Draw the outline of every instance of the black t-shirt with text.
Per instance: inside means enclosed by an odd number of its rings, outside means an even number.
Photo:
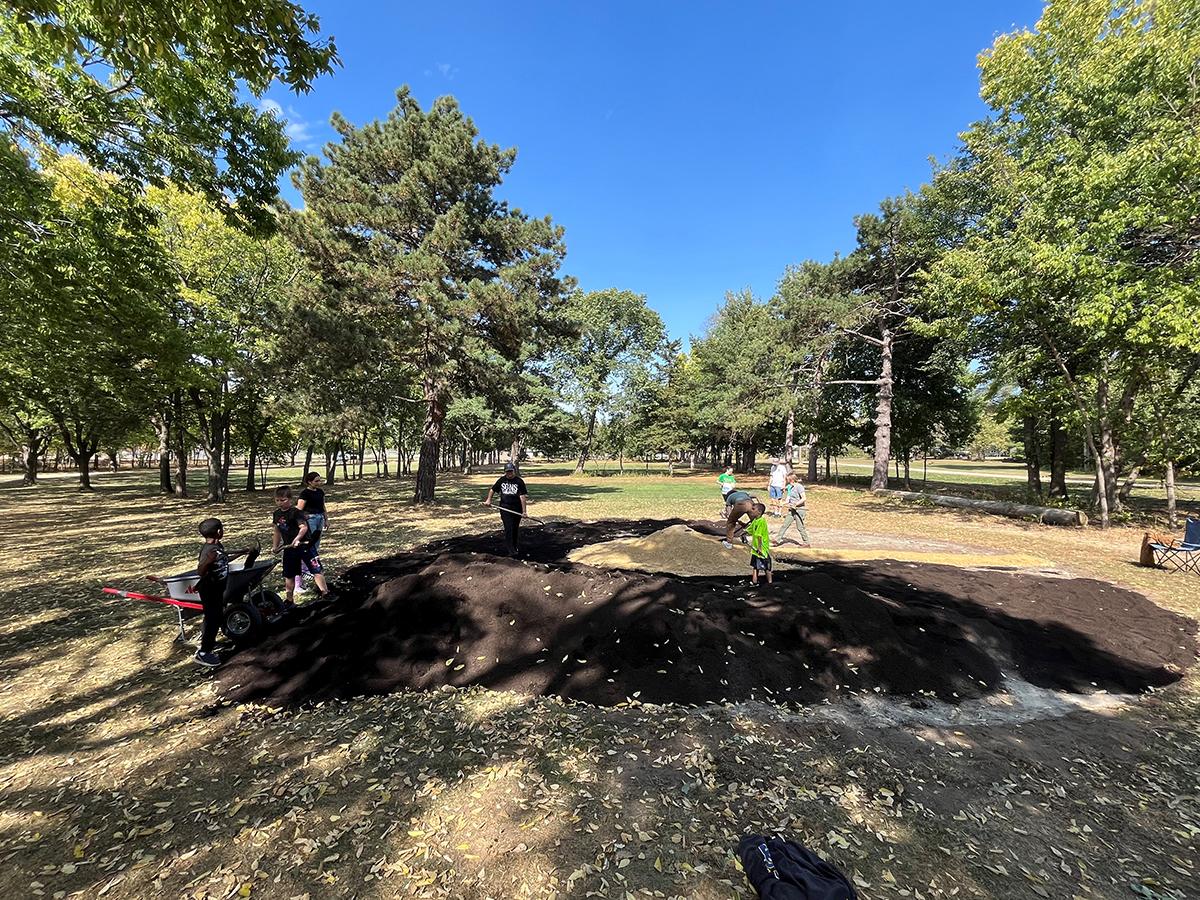
[[[201,546],[198,556],[198,567],[203,566],[210,557],[215,557],[209,566],[200,577],[200,584],[205,585],[215,585],[227,580],[229,567],[228,555],[223,545],[219,543],[206,543]]]
[[[325,500],[325,494],[322,488],[305,488],[300,492],[298,500],[304,502],[304,507],[303,512],[307,514],[320,514],[324,515],[326,513]]]
[[[299,533],[302,525],[306,524],[306,518],[304,512],[294,507],[290,507],[286,509],[276,509],[272,515],[273,524],[279,531],[284,544],[289,544],[295,540]]]
[[[499,505],[503,508],[521,511],[520,496],[527,496],[527,489],[524,480],[520,476],[510,479],[503,477],[499,478],[492,487],[493,493],[499,495]]]

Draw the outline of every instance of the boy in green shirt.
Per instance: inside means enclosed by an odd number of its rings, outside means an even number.
[[[770,539],[768,526],[765,516],[766,508],[763,504],[756,502],[750,513],[750,521],[746,528],[746,534],[750,540],[752,572],[752,583],[757,586],[760,572],[765,572],[767,584],[771,584],[773,579],[770,551]]]

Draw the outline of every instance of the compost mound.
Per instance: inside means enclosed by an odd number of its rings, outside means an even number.
[[[356,567],[339,579],[340,600],[300,612],[293,625],[234,657],[217,675],[224,698],[284,705],[400,690],[472,685],[611,705],[634,697],[644,702],[696,704],[757,699],[807,704],[862,691],[957,702],[1003,688],[1004,672],[1043,687],[1083,693],[1100,689],[1130,693],[1174,682],[1195,659],[1195,623],[1156,606],[1138,594],[1097,581],[891,562],[819,563],[804,571],[778,572],[774,586],[752,589],[744,577],[670,577],[596,568],[567,560],[570,551],[597,542],[652,534],[681,521],[575,523],[523,531],[529,557],[518,561],[502,557],[499,532],[443,541]],[[717,530],[694,522],[695,531]]]

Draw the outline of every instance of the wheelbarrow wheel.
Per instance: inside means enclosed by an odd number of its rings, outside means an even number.
[[[223,631],[229,639],[239,646],[246,646],[257,642],[261,637],[264,630],[264,619],[262,614],[253,603],[241,601],[226,606],[223,624]]]
[[[280,613],[283,608],[283,600],[277,592],[267,590],[263,590],[255,599],[255,604],[265,619],[270,619]]]

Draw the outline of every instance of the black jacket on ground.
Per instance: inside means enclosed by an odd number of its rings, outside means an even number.
[[[747,878],[763,900],[857,900],[856,891],[842,873],[811,851],[801,845],[778,836],[770,838],[759,835],[747,835],[738,844],[737,851]]]

